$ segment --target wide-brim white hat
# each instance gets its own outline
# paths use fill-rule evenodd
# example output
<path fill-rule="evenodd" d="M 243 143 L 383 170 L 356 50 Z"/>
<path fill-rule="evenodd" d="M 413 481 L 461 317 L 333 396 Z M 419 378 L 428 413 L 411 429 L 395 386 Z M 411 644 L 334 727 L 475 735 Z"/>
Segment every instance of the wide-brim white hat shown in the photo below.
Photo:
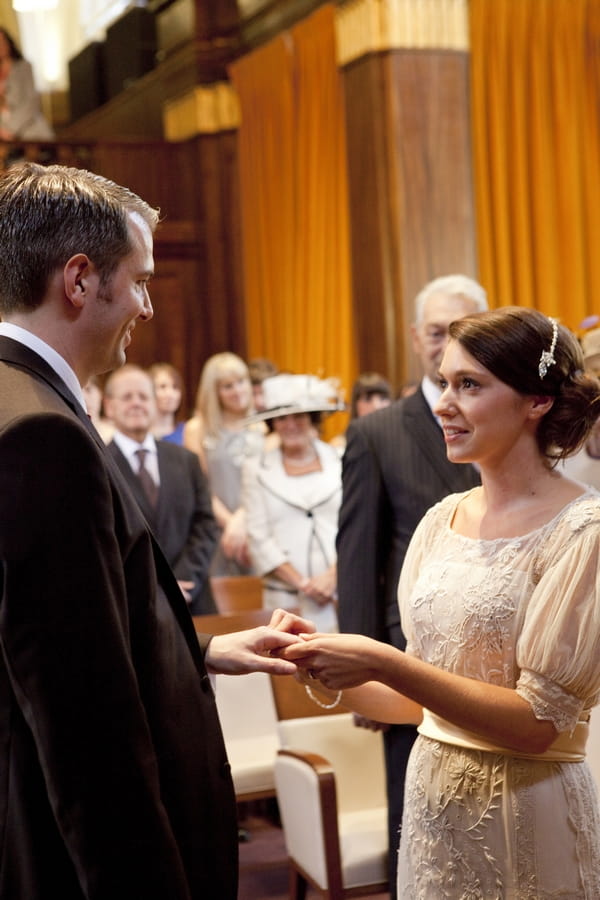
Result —
<path fill-rule="evenodd" d="M 345 406 L 341 398 L 337 378 L 321 379 L 316 376 L 304 374 L 299 375 L 279 374 L 265 379 L 262 384 L 264 409 L 250 416 L 245 420 L 246 425 L 278 417 L 300 413 L 322 412 L 329 413 L 345 409 Z"/>

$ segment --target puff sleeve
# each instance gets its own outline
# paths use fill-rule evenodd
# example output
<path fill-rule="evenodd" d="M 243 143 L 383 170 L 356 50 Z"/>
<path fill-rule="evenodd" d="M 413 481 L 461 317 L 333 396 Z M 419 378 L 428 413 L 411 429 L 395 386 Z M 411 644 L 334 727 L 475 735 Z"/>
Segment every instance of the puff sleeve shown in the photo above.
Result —
<path fill-rule="evenodd" d="M 528 605 L 517 647 L 517 664 L 520 670 L 517 691 L 530 702 L 537 718 L 551 719 L 559 731 L 572 730 L 583 711 L 598 703 L 600 689 L 600 498 L 592 497 L 580 504 L 559 523 L 536 560 L 534 576 L 537 581 Z"/>

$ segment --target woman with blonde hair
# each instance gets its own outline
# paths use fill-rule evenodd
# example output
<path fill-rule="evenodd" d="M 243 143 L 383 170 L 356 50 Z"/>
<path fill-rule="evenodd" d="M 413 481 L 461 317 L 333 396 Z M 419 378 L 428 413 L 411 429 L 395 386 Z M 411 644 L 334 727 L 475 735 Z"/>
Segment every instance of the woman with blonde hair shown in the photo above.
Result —
<path fill-rule="evenodd" d="M 213 512 L 222 531 L 219 547 L 212 563 L 211 574 L 246 574 L 251 570 L 247 547 L 245 513 L 240 504 L 241 478 L 241 466 L 245 460 L 260 453 L 263 444 L 264 426 L 246 427 L 246 419 L 252 412 L 252 389 L 247 365 L 239 356 L 230 352 L 221 352 L 210 357 L 203 367 L 197 392 L 195 414 L 186 424 L 184 430 L 184 445 L 197 453 L 208 478 L 212 494 Z"/>

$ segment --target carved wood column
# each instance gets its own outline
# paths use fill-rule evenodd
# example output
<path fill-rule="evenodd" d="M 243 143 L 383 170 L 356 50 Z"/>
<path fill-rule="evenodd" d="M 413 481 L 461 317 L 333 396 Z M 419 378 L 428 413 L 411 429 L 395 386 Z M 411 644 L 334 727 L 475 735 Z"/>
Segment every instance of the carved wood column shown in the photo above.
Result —
<path fill-rule="evenodd" d="M 469 66 L 466 0 L 443 0 L 434 6 L 422 0 L 354 0 L 338 10 L 338 54 L 344 68 L 348 141 L 354 299 L 361 370 L 374 369 L 386 373 L 396 386 L 421 375 L 413 355 L 409 333 L 415 295 L 426 282 L 442 274 L 461 272 L 476 277 L 475 221 L 472 185 L 469 92 Z"/>

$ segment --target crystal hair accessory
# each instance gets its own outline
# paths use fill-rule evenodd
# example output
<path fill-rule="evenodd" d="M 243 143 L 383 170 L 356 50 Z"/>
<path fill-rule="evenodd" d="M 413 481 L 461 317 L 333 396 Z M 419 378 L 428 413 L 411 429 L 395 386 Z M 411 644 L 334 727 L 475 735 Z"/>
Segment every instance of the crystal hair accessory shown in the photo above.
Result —
<path fill-rule="evenodd" d="M 553 331 L 551 345 L 548 351 L 543 351 L 540 357 L 538 368 L 539 378 L 543 380 L 550 366 L 554 365 L 556 361 L 554 354 L 556 346 L 558 334 L 558 324 L 556 319 L 551 318 L 548 320 L 552 323 Z"/>

